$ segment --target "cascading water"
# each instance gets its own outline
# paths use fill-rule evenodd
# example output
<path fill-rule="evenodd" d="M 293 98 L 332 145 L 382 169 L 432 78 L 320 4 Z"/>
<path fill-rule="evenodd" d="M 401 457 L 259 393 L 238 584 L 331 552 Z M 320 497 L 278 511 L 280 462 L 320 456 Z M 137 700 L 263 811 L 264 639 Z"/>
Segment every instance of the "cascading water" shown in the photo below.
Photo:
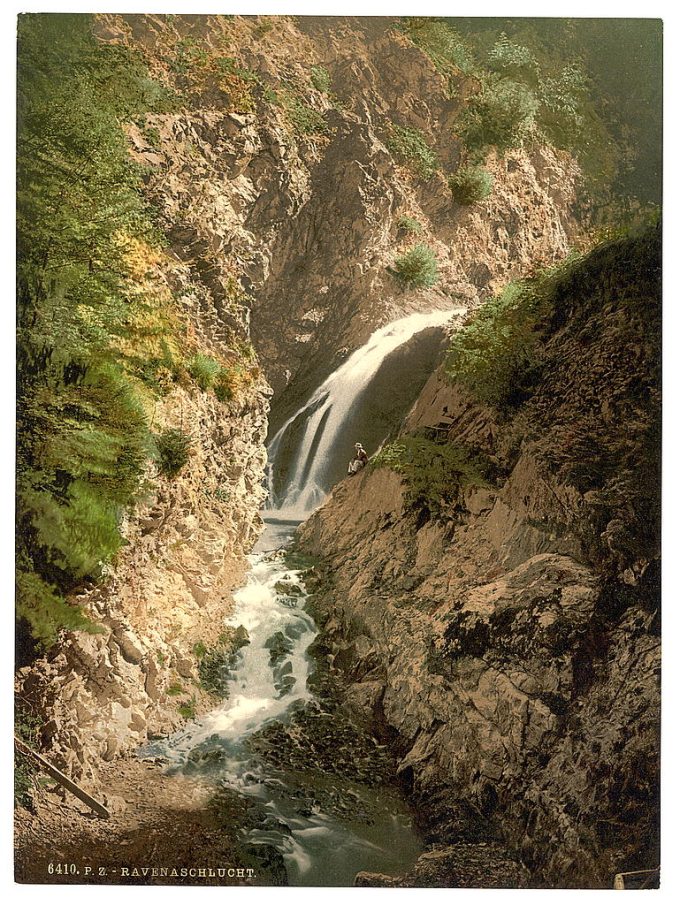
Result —
<path fill-rule="evenodd" d="M 268 472 L 269 510 L 276 510 L 276 518 L 281 520 L 302 521 L 324 500 L 331 487 L 331 473 L 339 458 L 348 459 L 352 444 L 344 441 L 338 450 L 338 442 L 345 439 L 345 428 L 351 415 L 361 403 L 361 399 L 388 356 L 419 333 L 430 328 L 441 327 L 456 313 L 462 313 L 464 309 L 449 309 L 409 315 L 379 329 L 334 372 L 330 375 L 295 414 L 286 421 L 270 442 L 268 449 L 269 468 Z M 280 452 L 294 430 L 299 434 L 291 459 L 289 477 L 283 492 L 277 494 L 274 479 Z"/>
<path fill-rule="evenodd" d="M 235 828 L 250 846 L 275 849 L 283 858 L 288 881 L 293 885 L 350 885 L 359 869 L 401 874 L 412 865 L 423 847 L 412 828 L 409 810 L 386 778 L 380 783 L 356 779 L 352 760 L 352 780 L 335 774 L 310 761 L 303 770 L 272 765 L 249 743 L 259 732 L 290 720 L 307 708 L 324 713 L 307 686 L 311 662 L 306 651 L 318 632 L 304 607 L 306 594 L 301 573 L 286 567 L 284 552 L 296 525 L 324 500 L 337 470 L 337 456 L 346 457 L 346 443 L 336 452 L 338 440 L 352 423 L 352 413 L 367 402 L 365 395 L 388 357 L 422 331 L 443 326 L 461 308 L 409 315 L 380 329 L 318 388 L 310 398 L 280 429 L 269 445 L 269 509 L 265 514 L 267 529 L 250 558 L 251 568 L 246 585 L 234 594 L 236 609 L 225 625 L 246 629 L 249 641 L 231 664 L 229 697 L 216 709 L 168 739 L 152 742 L 141 755 L 166 760 L 170 769 L 212 775 L 217 786 L 250 801 L 259 818 L 255 827 Z M 280 498 L 274 493 L 273 476 L 279 451 L 294 438 L 290 480 Z"/>
<path fill-rule="evenodd" d="M 249 802 L 248 813 L 258 815 L 254 826 L 229 826 L 228 831 L 242 838 L 245 850 L 256 854 L 274 848 L 283 859 L 288 883 L 298 886 L 350 885 L 359 869 L 396 873 L 409 869 L 423 848 L 412 828 L 410 814 L 395 789 L 341 778 L 310 762 L 301 778 L 300 771 L 272 765 L 256 754 L 248 740 L 275 720 L 284 722 L 306 706 L 316 707 L 307 683 L 311 662 L 306 652 L 318 631 L 304 608 L 306 592 L 301 572 L 287 568 L 282 550 L 252 554 L 248 583 L 235 594 L 236 609 L 225 625 L 245 628 L 250 642 L 241 649 L 229 677 L 230 694 L 222 705 L 169 738 L 152 742 L 141 752 L 141 756 L 166 762 L 170 770 L 202 775 L 214 781 L 217 795 L 223 789 Z"/>

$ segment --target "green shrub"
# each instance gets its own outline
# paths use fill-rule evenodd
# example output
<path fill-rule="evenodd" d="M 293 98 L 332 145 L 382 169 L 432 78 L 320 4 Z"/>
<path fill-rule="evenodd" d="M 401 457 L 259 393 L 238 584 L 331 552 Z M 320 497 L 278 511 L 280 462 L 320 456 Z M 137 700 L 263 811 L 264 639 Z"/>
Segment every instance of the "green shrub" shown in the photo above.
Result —
<path fill-rule="evenodd" d="M 274 22 L 272 18 L 261 17 L 257 24 L 253 30 L 254 35 L 259 38 L 269 33 L 274 28 Z"/>
<path fill-rule="evenodd" d="M 428 180 L 433 176 L 438 167 L 436 154 L 428 145 L 422 132 L 417 129 L 401 127 L 390 122 L 386 139 L 387 147 L 397 160 L 421 178 Z"/>
<path fill-rule="evenodd" d="M 128 379 L 115 364 L 62 362 L 56 353 L 38 374 L 31 374 L 32 385 L 21 382 L 17 490 L 18 549 L 17 554 L 17 614 L 28 621 L 33 637 L 45 645 L 54 639 L 59 628 L 98 630 L 78 609 L 66 602 L 64 595 L 81 580 L 99 577 L 101 566 L 115 554 L 122 542 L 119 527 L 122 509 L 139 495 L 144 467 L 152 445 L 145 415 Z"/>
<path fill-rule="evenodd" d="M 250 643 L 247 631 L 242 627 L 235 628 L 231 627 L 221 634 L 214 648 L 208 649 L 203 644 L 199 660 L 199 677 L 201 688 L 211 694 L 221 697 L 227 697 L 229 693 L 229 687 L 232 671 L 237 663 L 239 650 Z"/>
<path fill-rule="evenodd" d="M 262 95 L 265 102 L 274 106 L 279 106 L 282 104 L 282 100 L 278 92 L 269 85 L 265 85 L 263 89 L 263 93 Z"/>
<path fill-rule="evenodd" d="M 493 145 L 502 152 L 521 145 L 534 126 L 539 103 L 532 90 L 522 83 L 508 79 L 491 76 L 485 83 L 480 93 L 473 97 L 460 115 L 460 133 L 469 149 L 481 153 Z"/>
<path fill-rule="evenodd" d="M 33 638 L 44 645 L 54 641 L 59 628 L 95 630 L 93 624 L 66 597 L 85 579 L 95 578 L 120 545 L 119 524 L 123 510 L 137 498 L 150 445 L 149 431 L 128 360 L 120 352 L 121 345 L 135 345 L 130 326 L 134 309 L 125 280 L 132 275 L 129 240 L 152 245 L 157 241 L 141 192 L 141 172 L 130 159 L 121 121 L 142 120 L 155 104 L 166 105 L 163 90 L 150 79 L 139 58 L 120 45 L 109 45 L 94 38 L 92 16 L 28 14 L 20 17 L 18 55 L 17 216 L 17 393 L 18 397 L 17 492 L 17 613 L 28 625 Z"/>
<path fill-rule="evenodd" d="M 501 407 L 518 405 L 531 393 L 538 379 L 540 363 L 537 357 L 537 347 L 541 332 L 564 324 L 578 299 L 585 301 L 596 297 L 615 284 L 620 297 L 638 298 L 646 294 L 653 298 L 658 293 L 659 272 L 648 264 L 658 257 L 659 223 L 601 243 L 585 254 L 571 256 L 558 265 L 529 279 L 509 284 L 501 294 L 475 312 L 459 332 L 453 336 L 445 362 L 445 371 L 449 378 L 463 385 L 481 402 Z"/>
<path fill-rule="evenodd" d="M 289 121 L 295 133 L 302 136 L 313 135 L 325 135 L 328 131 L 328 126 L 322 114 L 314 109 L 291 91 L 284 91 L 280 97 Z"/>
<path fill-rule="evenodd" d="M 401 215 L 397 221 L 397 226 L 399 230 L 406 233 L 421 234 L 423 230 L 422 224 L 417 220 L 406 215 Z"/>
<path fill-rule="evenodd" d="M 586 152 L 586 146 L 596 145 L 598 141 L 602 141 L 602 129 L 598 129 L 591 112 L 587 140 L 583 141 L 583 131 L 586 121 L 585 114 L 587 110 L 587 81 L 584 73 L 580 66 L 573 64 L 563 68 L 559 74 L 541 81 L 539 95 L 541 104 L 540 117 L 540 125 L 557 146 L 578 149 L 585 164 L 593 152 L 602 153 L 595 147 Z"/>
<path fill-rule="evenodd" d="M 221 368 L 215 381 L 214 388 L 215 394 L 220 402 L 227 402 L 233 398 L 238 384 L 239 373 L 237 369 L 233 368 Z"/>
<path fill-rule="evenodd" d="M 202 391 L 208 391 L 213 385 L 221 369 L 221 365 L 212 357 L 198 352 L 188 363 L 188 371 Z"/>
<path fill-rule="evenodd" d="M 534 71 L 538 70 L 538 64 L 528 47 L 512 42 L 503 31 L 488 55 L 489 68 L 495 71 L 505 73 L 526 70 Z"/>
<path fill-rule="evenodd" d="M 483 200 L 491 194 L 494 180 L 490 173 L 481 167 L 463 167 L 447 179 L 454 200 L 460 205 L 469 205 Z"/>
<path fill-rule="evenodd" d="M 196 700 L 195 696 L 192 696 L 191 700 L 180 704 L 177 709 L 181 717 L 186 720 L 193 720 L 196 716 Z"/>
<path fill-rule="evenodd" d="M 420 244 L 413 247 L 402 256 L 398 257 L 395 262 L 393 272 L 399 281 L 408 288 L 425 288 L 433 286 L 437 281 L 439 276 L 435 253 L 431 248 L 425 245 Z"/>
<path fill-rule="evenodd" d="M 322 93 L 326 93 L 330 90 L 331 80 L 328 70 L 324 67 L 319 65 L 311 66 L 311 81 L 313 86 Z"/>
<path fill-rule="evenodd" d="M 459 71 L 467 73 L 473 69 L 471 52 L 461 37 L 451 25 L 433 18 L 417 17 L 411 17 L 403 20 L 402 27 L 416 46 L 420 47 L 430 58 L 439 72 L 447 78 Z"/>
<path fill-rule="evenodd" d="M 527 378 L 534 364 L 534 350 L 537 339 L 534 329 L 539 315 L 538 299 L 528 283 L 510 283 L 500 295 L 480 308 L 460 331 L 452 339 L 445 365 L 445 370 L 450 379 L 462 384 L 481 402 L 498 406 L 521 400 Z"/>
<path fill-rule="evenodd" d="M 182 685 L 179 681 L 175 681 L 170 684 L 166 690 L 166 694 L 169 696 L 178 696 L 184 693 L 184 689 Z"/>
<path fill-rule="evenodd" d="M 161 145 L 161 140 L 160 133 L 157 127 L 154 127 L 146 124 L 141 130 L 143 136 L 151 147 L 156 150 L 159 150 Z"/>
<path fill-rule="evenodd" d="M 421 434 L 406 434 L 386 446 L 371 460 L 370 468 L 388 468 L 403 476 L 406 486 L 404 497 L 407 507 L 421 515 L 430 518 L 440 517 L 455 501 L 461 488 L 469 485 L 488 486 L 489 482 L 486 474 L 489 470 L 488 463 L 461 446 L 443 440 L 431 439 Z"/>
<path fill-rule="evenodd" d="M 33 791 L 38 781 L 39 775 L 39 770 L 34 760 L 29 756 L 22 753 L 14 746 L 14 804 L 29 808 L 33 806 Z M 17 737 L 34 749 L 38 747 L 38 731 L 42 721 L 22 705 L 16 707 L 15 712 L 14 730 Z"/>
<path fill-rule="evenodd" d="M 158 456 L 158 466 L 160 474 L 169 478 L 176 477 L 190 459 L 192 451 L 193 440 L 191 436 L 180 429 L 168 429 L 154 437 Z"/>
<path fill-rule="evenodd" d="M 204 642 L 198 640 L 193 646 L 192 650 L 195 657 L 200 661 L 205 655 L 207 651 L 207 648 Z"/>

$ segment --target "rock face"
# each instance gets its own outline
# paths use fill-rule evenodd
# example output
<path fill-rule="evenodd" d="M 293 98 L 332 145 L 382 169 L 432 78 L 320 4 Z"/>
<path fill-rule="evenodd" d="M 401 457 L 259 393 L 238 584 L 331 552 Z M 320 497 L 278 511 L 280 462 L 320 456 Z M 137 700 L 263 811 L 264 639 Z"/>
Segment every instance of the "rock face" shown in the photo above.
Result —
<path fill-rule="evenodd" d="M 168 316 L 195 351 L 229 362 L 242 347 L 247 376 L 226 402 L 192 382 L 174 383 L 147 404 L 152 430 L 179 429 L 191 438 L 191 457 L 177 477 L 167 478 L 150 464 L 145 501 L 125 517 L 122 532 L 126 543 L 98 586 L 87 588 L 74 599 L 101 629 L 97 634 L 65 634 L 46 656 L 17 673 L 19 697 L 48 719 L 41 731 L 42 748 L 58 766 L 86 787 L 98 788 L 98 763 L 132 751 L 154 734 L 167 733 L 216 700 L 200 686 L 199 658 L 218 644 L 232 605 L 231 590 L 243 582 L 249 554 L 260 532 L 267 421 L 271 392 L 249 347 L 248 311 L 238 302 L 230 261 L 218 255 L 231 227 L 225 213 L 229 171 L 226 157 L 221 192 L 203 175 L 214 159 L 206 142 L 211 139 L 220 153 L 219 136 L 229 128 L 230 118 L 200 113 L 168 119 L 163 126 L 166 141 L 178 149 L 176 167 L 147 187 L 168 238 L 167 252 L 144 259 L 138 281 L 130 289 L 164 301 L 158 317 Z M 138 161 L 152 162 L 136 126 L 129 126 L 131 154 Z M 180 156 L 192 136 L 197 142 L 192 155 Z M 206 140 L 198 152 L 198 131 Z M 242 123 L 231 124 L 237 134 Z"/>
<path fill-rule="evenodd" d="M 569 155 L 539 146 L 485 161 L 495 180 L 492 196 L 471 208 L 453 204 L 445 179 L 462 160 L 454 122 L 470 88 L 461 77 L 455 100 L 432 62 L 387 20 L 277 17 L 271 29 L 244 17 L 100 16 L 97 27 L 102 40 L 130 43 L 179 102 L 126 125 L 132 158 L 145 168 L 146 191 L 169 243 L 167 257 L 152 266 L 154 280 L 166 285 L 182 328 L 207 355 L 252 342 L 275 396 L 274 430 L 308 393 L 377 327 L 411 311 L 461 306 L 472 308 L 530 266 L 552 263 L 566 255 L 578 170 Z M 618 754 L 631 722 L 638 727 L 638 763 L 650 754 L 656 711 L 636 712 L 655 690 L 652 615 L 639 601 L 618 612 L 601 642 L 603 595 L 599 574 L 584 551 L 587 542 L 563 512 L 609 513 L 604 543 L 636 602 L 652 557 L 631 560 L 626 509 L 582 493 L 545 461 L 539 440 L 525 443 L 503 488 L 470 490 L 449 522 L 418 525 L 404 508 L 403 489 L 395 475 L 378 471 L 343 485 L 305 531 L 305 543 L 331 557 L 338 587 L 325 629 L 349 683 L 344 704 L 353 717 L 375 719 L 398 735 L 404 776 L 432 810 L 438 840 L 463 819 L 446 801 L 454 793 L 486 826 L 503 811 L 503 832 L 538 876 L 597 883 L 628 853 L 611 854 L 617 831 L 601 799 L 619 789 L 631 803 L 640 791 L 628 740 L 623 761 Z M 153 405 L 154 428 L 180 427 L 194 436 L 194 456 L 177 480 L 155 476 L 148 500 L 126 518 L 125 546 L 100 587 L 85 589 L 78 600 L 103 628 L 100 635 L 67 635 L 55 650 L 18 676 L 19 693 L 51 718 L 43 728 L 43 747 L 73 778 L 96 790 L 98 762 L 132 750 L 154 733 L 167 732 L 210 701 L 199 688 L 197 647 L 215 644 L 259 526 L 270 388 L 256 371 L 253 380 L 226 404 L 195 388 L 177 387 Z M 456 415 L 456 428 L 508 462 L 517 435 L 433 377 L 412 417 L 414 424 L 439 423 L 444 404 Z M 402 290 L 387 268 L 416 241 L 430 245 L 437 254 L 440 280 L 432 290 Z M 429 178 L 419 178 L 389 151 L 390 124 L 420 130 L 442 164 Z M 544 423 L 567 432 L 549 393 L 536 403 Z M 615 400 L 601 417 L 616 428 L 627 414 Z M 615 766 L 600 787 L 590 780 L 610 755 Z M 580 380 L 583 405 L 598 395 L 596 380 Z M 614 676 L 639 676 L 640 694 L 631 679 L 615 697 Z M 417 237 L 399 225 L 404 215 L 421 224 Z M 590 732 L 565 732 L 566 720 L 582 720 Z M 557 350 L 580 339 L 557 331 Z M 327 72 L 328 87 L 312 79 L 314 66 Z M 469 855 L 451 851 L 451 871 Z M 545 844 L 553 833 L 565 842 L 559 847 Z M 625 316 L 616 308 L 621 333 L 627 329 Z"/>
<path fill-rule="evenodd" d="M 597 264 L 594 276 L 582 276 L 541 331 L 540 380 L 525 403 L 499 417 L 435 374 L 404 427 L 410 430 L 449 423 L 448 442 L 464 443 L 490 457 L 500 476 L 493 486 L 459 486 L 435 521 L 412 509 L 400 476 L 387 468 L 369 469 L 337 486 L 330 500 L 302 527 L 299 541 L 304 550 L 323 557 L 331 590 L 317 602 L 325 621 L 320 642 L 329 650 L 336 676 L 345 682 L 344 707 L 358 719 L 375 721 L 402 754 L 399 769 L 425 816 L 428 838 L 440 846 L 496 836 L 522 858 L 535 883 L 557 886 L 611 886 L 616 871 L 655 868 L 658 859 L 659 643 L 658 372 L 659 348 L 658 237 L 645 246 L 647 277 L 634 283 L 630 249 Z"/>
<path fill-rule="evenodd" d="M 173 480 L 156 477 L 152 498 L 129 517 L 125 529 L 126 545 L 100 586 L 81 594 L 76 600 L 102 629 L 100 634 L 67 634 L 45 658 L 18 672 L 19 695 L 51 718 L 42 730 L 42 747 L 60 767 L 84 785 L 97 789 L 97 764 L 138 747 L 150 734 L 173 731 L 189 714 L 212 700 L 200 689 L 196 644 L 213 647 L 224 628 L 224 619 L 231 607 L 230 591 L 242 582 L 246 565 L 245 558 L 260 531 L 258 509 L 262 500 L 263 442 L 266 431 L 266 398 L 261 385 L 228 406 L 201 392 L 175 391 L 158 405 L 157 421 L 175 426 L 181 421 L 194 438 L 192 459 L 186 470 Z"/>
<path fill-rule="evenodd" d="M 99 23 L 105 39 L 126 41 L 142 52 L 155 76 L 183 94 L 183 113 L 148 114 L 143 127 L 130 128 L 138 160 L 150 168 L 149 195 L 158 198 L 173 243 L 187 259 L 198 251 L 200 278 L 213 284 L 215 273 L 228 272 L 243 290 L 236 305 L 248 308 L 253 341 L 275 396 L 271 418 L 272 431 L 374 330 L 405 313 L 442 307 L 473 306 L 531 266 L 551 263 L 566 256 L 578 170 L 570 155 L 547 148 L 511 151 L 503 160 L 491 155 L 485 165 L 496 181 L 490 198 L 469 208 L 453 203 L 445 178 L 461 163 L 455 120 L 471 88 L 461 75 L 457 101 L 430 59 L 388 19 L 277 17 L 266 22 L 244 17 L 104 16 Z M 402 165 L 388 148 L 391 124 L 419 130 L 441 160 L 441 168 L 424 180 Z M 437 254 L 441 280 L 432 289 L 404 290 L 387 268 L 415 243 L 429 244 Z M 231 95 L 215 73 L 218 63 L 227 59 L 233 72 L 245 74 L 244 93 Z M 181 48 L 205 55 L 205 72 L 197 65 L 186 73 Z M 416 236 L 399 226 L 403 215 L 417 220 L 422 230 Z M 327 87 L 314 80 L 315 70 L 327 74 Z"/>

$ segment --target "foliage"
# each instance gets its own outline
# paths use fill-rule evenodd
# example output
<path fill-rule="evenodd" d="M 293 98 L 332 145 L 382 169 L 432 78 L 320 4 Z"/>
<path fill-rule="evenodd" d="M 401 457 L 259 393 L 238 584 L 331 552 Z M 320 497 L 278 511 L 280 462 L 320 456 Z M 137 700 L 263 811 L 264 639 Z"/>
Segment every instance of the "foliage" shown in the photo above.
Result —
<path fill-rule="evenodd" d="M 436 154 L 428 145 L 422 132 L 418 129 L 401 127 L 390 122 L 386 141 L 386 145 L 390 151 L 397 159 L 401 163 L 422 179 L 427 180 L 433 176 L 438 167 Z"/>
<path fill-rule="evenodd" d="M 445 363 L 445 371 L 449 378 L 463 385 L 481 402 L 502 408 L 519 405 L 530 394 L 537 380 L 540 364 L 537 355 L 537 348 L 542 329 L 553 329 L 564 323 L 579 299 L 585 300 L 597 295 L 601 286 L 615 281 L 618 294 L 657 296 L 658 273 L 648 263 L 656 259 L 659 228 L 657 224 L 637 233 L 609 239 L 581 255 L 573 255 L 556 267 L 542 271 L 525 280 L 509 284 L 501 294 L 475 312 L 462 329 L 453 336 Z"/>
<path fill-rule="evenodd" d="M 219 362 L 212 357 L 201 353 L 197 353 L 191 359 L 188 364 L 187 368 L 190 374 L 196 382 L 201 390 L 206 392 L 213 387 L 221 369 Z"/>
<path fill-rule="evenodd" d="M 399 230 L 407 233 L 418 234 L 422 233 L 423 229 L 422 224 L 417 220 L 406 215 L 401 215 L 397 221 L 397 226 Z"/>
<path fill-rule="evenodd" d="M 311 67 L 310 74 L 311 81 L 314 88 L 322 93 L 328 93 L 330 89 L 331 81 L 330 75 L 327 69 L 320 65 L 315 65 Z"/>
<path fill-rule="evenodd" d="M 235 112 L 247 113 L 255 111 L 255 102 L 253 90 L 259 81 L 256 73 L 239 65 L 236 59 L 221 52 L 221 48 L 191 35 L 187 35 L 174 42 L 166 59 L 167 65 L 176 78 L 181 90 L 197 103 L 207 103 L 218 101 L 221 108 Z"/>
<path fill-rule="evenodd" d="M 473 62 L 470 50 L 463 38 L 458 34 L 454 27 L 440 20 L 429 17 L 410 17 L 402 21 L 402 27 L 416 46 L 420 47 L 431 59 L 439 72 L 444 76 L 450 79 L 459 73 L 470 73 L 473 67 Z"/>
<path fill-rule="evenodd" d="M 154 438 L 157 451 L 159 472 L 166 477 L 175 478 L 191 458 L 193 440 L 191 436 L 180 429 L 168 429 L 157 435 Z"/>
<path fill-rule="evenodd" d="M 478 310 L 461 330 L 453 336 L 445 365 L 447 376 L 465 386 L 480 402 L 502 406 L 521 399 L 526 377 L 534 363 L 533 354 L 537 338 L 534 329 L 539 313 L 538 300 L 529 283 L 510 283 L 501 294 Z"/>
<path fill-rule="evenodd" d="M 305 136 L 323 135 L 328 132 L 328 127 L 323 115 L 314 109 L 297 96 L 287 93 L 284 97 L 284 105 L 287 115 L 295 133 Z"/>
<path fill-rule="evenodd" d="M 28 756 L 18 751 L 15 746 L 14 753 L 14 806 L 20 805 L 26 808 L 31 808 L 33 804 L 33 791 L 39 775 L 39 771 L 34 761 Z M 16 706 L 15 710 L 14 727 L 15 735 L 32 748 L 38 747 L 38 732 L 41 721 L 23 706 Z"/>
<path fill-rule="evenodd" d="M 523 143 L 530 134 L 576 155 L 593 205 L 597 204 L 600 218 L 612 199 L 611 191 L 641 191 L 643 200 L 660 201 L 661 24 L 621 20 L 605 23 L 589 20 L 435 18 L 413 17 L 400 20 L 400 27 L 429 58 L 447 82 L 450 97 L 464 89 L 466 96 L 458 129 L 473 159 L 481 160 L 489 148 L 496 146 L 502 153 Z M 477 79 L 479 86 L 477 97 L 470 100 L 463 75 Z"/>
<path fill-rule="evenodd" d="M 203 658 L 207 652 L 207 648 L 204 642 L 198 640 L 193 646 L 192 651 L 195 657 L 199 660 Z"/>
<path fill-rule="evenodd" d="M 186 720 L 194 720 L 196 716 L 196 699 L 194 695 L 190 700 L 182 703 L 177 708 L 179 715 Z"/>
<path fill-rule="evenodd" d="M 488 54 L 488 66 L 494 71 L 506 73 L 512 72 L 516 73 L 519 70 L 536 70 L 538 65 L 529 48 L 511 41 L 505 32 L 501 32 L 500 36 Z"/>
<path fill-rule="evenodd" d="M 427 288 L 433 286 L 438 281 L 438 270 L 435 253 L 429 246 L 419 244 L 414 246 L 403 255 L 396 259 L 393 272 L 399 281 L 408 288 Z"/>
<path fill-rule="evenodd" d="M 278 92 L 269 85 L 265 85 L 263 88 L 263 92 L 262 95 L 265 102 L 272 105 L 277 106 L 281 105 L 282 101 L 280 96 Z"/>
<path fill-rule="evenodd" d="M 240 649 L 250 643 L 246 630 L 242 627 L 235 628 L 231 627 L 220 634 L 215 646 L 210 649 L 200 642 L 194 648 L 199 664 L 199 677 L 201 688 L 211 694 L 221 697 L 228 697 L 231 672 L 236 664 Z"/>
<path fill-rule="evenodd" d="M 160 133 L 157 127 L 145 124 L 141 131 L 143 136 L 151 147 L 156 150 L 159 150 L 161 145 L 161 140 Z"/>
<path fill-rule="evenodd" d="M 239 386 L 242 375 L 242 369 L 236 365 L 232 367 L 222 367 L 215 382 L 214 391 L 219 401 L 226 402 L 233 398 Z"/>
<path fill-rule="evenodd" d="M 274 28 L 274 22 L 272 17 L 261 17 L 253 30 L 253 34 L 257 37 L 260 38 L 269 33 Z"/>
<path fill-rule="evenodd" d="M 502 152 L 521 145 L 534 126 L 540 103 L 529 88 L 520 82 L 495 76 L 491 76 L 487 79 L 479 93 L 470 99 L 460 118 L 460 133 L 469 149 L 480 154 L 485 153 L 492 145 Z"/>
<path fill-rule="evenodd" d="M 410 509 L 427 518 L 440 518 L 454 504 L 460 488 L 470 485 L 487 486 L 489 481 L 485 475 L 488 467 L 484 461 L 463 447 L 440 439 L 435 439 L 417 433 L 403 435 L 385 447 L 371 460 L 370 468 L 388 468 L 403 476 L 406 485 L 405 502 Z"/>
<path fill-rule="evenodd" d="M 462 167 L 454 174 L 449 177 L 448 182 L 454 200 L 461 205 L 469 205 L 483 200 L 491 194 L 494 180 L 490 173 L 481 167 Z"/>
<path fill-rule="evenodd" d="M 118 524 L 122 510 L 137 498 L 150 443 L 147 421 L 132 378 L 135 370 L 118 348 L 137 302 L 128 295 L 129 253 L 133 240 L 152 245 L 157 241 L 139 191 L 141 173 L 131 162 L 120 120 L 148 110 L 152 100 L 164 101 L 163 92 L 156 92 L 140 60 L 122 45 L 107 45 L 93 39 L 90 16 L 30 15 L 20 16 L 18 62 L 17 211 L 18 368 L 17 529 L 17 612 L 26 620 L 34 638 L 47 645 L 61 627 L 95 630 L 80 610 L 67 602 L 66 595 L 84 581 L 96 577 L 121 544 Z"/>

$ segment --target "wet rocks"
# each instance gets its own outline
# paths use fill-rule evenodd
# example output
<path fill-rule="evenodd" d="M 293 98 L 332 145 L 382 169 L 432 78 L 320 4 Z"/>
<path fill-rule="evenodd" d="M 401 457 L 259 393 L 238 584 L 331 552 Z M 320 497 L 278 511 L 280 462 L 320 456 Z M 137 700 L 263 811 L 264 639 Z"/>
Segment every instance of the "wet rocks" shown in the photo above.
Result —
<path fill-rule="evenodd" d="M 270 652 L 270 665 L 274 666 L 280 663 L 286 657 L 291 654 L 293 647 L 293 641 L 282 632 L 279 631 L 266 640 L 265 646 Z"/>
<path fill-rule="evenodd" d="M 316 769 L 369 785 L 390 784 L 394 778 L 394 763 L 385 746 L 381 745 L 370 735 L 359 730 L 342 714 L 325 712 L 312 704 L 297 710 L 286 724 L 274 721 L 249 737 L 248 745 L 251 750 L 273 765 L 305 772 L 312 764 Z"/>
<path fill-rule="evenodd" d="M 391 877 L 382 874 L 367 872 L 358 872 L 354 885 L 360 887 L 378 887 L 425 888 L 437 887 L 458 888 L 499 888 L 520 889 L 530 887 L 530 875 L 518 860 L 512 858 L 504 847 L 497 844 L 480 843 L 435 847 L 420 856 L 413 869 L 403 876 Z"/>

